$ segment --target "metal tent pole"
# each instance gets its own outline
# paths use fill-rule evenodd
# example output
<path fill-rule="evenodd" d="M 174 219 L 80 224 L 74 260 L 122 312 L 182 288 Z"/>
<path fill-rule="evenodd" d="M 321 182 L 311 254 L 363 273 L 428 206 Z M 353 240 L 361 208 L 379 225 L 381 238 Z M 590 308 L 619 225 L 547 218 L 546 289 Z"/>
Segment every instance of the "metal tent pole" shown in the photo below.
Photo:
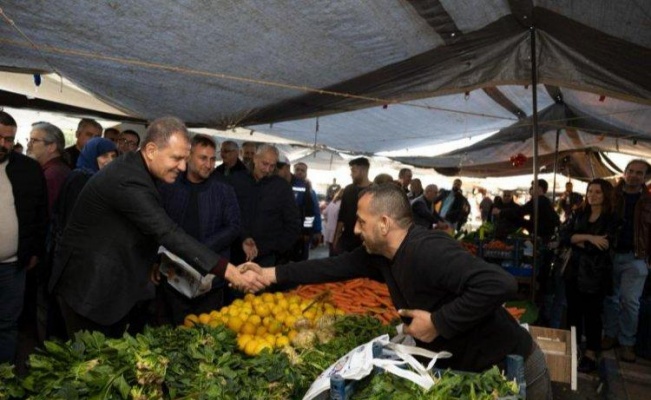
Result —
<path fill-rule="evenodd" d="M 538 198 L 535 194 L 538 186 L 538 142 L 539 138 L 538 123 L 537 90 L 537 85 L 538 81 L 537 72 L 536 41 L 536 31 L 534 26 L 530 26 L 531 50 L 531 72 L 532 94 L 532 102 L 533 142 L 533 194 L 532 198 L 536 201 L 533 202 L 534 207 L 533 224 L 534 228 L 533 237 L 533 260 L 531 300 L 535 300 L 536 284 L 535 286 L 536 279 L 539 269 L 539 258 L 538 253 L 539 249 L 538 236 L 539 209 Z"/>
<path fill-rule="evenodd" d="M 557 167 L 559 151 L 559 138 L 561 129 L 557 129 L 556 133 L 555 146 L 555 152 L 553 174 L 552 199 L 552 201 L 554 201 L 556 196 L 556 190 L 555 192 L 556 185 L 557 171 Z"/>

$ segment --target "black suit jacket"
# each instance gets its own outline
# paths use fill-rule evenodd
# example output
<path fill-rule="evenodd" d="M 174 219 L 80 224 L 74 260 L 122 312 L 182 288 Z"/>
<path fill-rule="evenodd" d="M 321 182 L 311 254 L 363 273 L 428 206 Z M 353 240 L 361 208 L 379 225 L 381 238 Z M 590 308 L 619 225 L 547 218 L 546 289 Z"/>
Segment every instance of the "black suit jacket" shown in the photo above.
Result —
<path fill-rule="evenodd" d="M 99 324 L 110 325 L 125 317 L 137 302 L 150 297 L 148 272 L 151 265 L 156 260 L 158 246 L 162 245 L 185 260 L 197 270 L 206 273 L 218 265 L 222 266 L 219 278 L 223 279 L 226 261 L 218 255 L 181 230 L 165 212 L 153 177 L 149 172 L 139 151 L 125 154 L 94 175 L 83 188 L 75 205 L 56 252 L 50 288 L 63 298 L 70 307 L 79 314 Z"/>

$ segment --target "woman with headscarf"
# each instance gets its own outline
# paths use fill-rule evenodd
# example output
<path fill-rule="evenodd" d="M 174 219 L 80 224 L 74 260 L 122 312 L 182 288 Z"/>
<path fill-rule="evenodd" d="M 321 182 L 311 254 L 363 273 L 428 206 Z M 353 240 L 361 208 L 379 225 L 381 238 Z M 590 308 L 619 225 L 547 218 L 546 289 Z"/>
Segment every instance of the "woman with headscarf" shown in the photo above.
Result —
<path fill-rule="evenodd" d="M 90 178 L 101 169 L 117 157 L 117 148 L 114 142 L 104 138 L 97 137 L 88 141 L 83 148 L 77 161 L 76 168 L 69 175 L 61 190 L 60 194 L 54 206 L 54 228 L 55 238 L 62 234 L 74 206 L 81 191 Z"/>

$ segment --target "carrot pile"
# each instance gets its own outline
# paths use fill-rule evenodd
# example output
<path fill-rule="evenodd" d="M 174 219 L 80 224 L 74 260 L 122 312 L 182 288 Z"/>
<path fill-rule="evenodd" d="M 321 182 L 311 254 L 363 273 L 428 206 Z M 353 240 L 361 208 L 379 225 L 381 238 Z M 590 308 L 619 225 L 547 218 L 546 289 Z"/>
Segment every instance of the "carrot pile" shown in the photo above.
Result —
<path fill-rule="evenodd" d="M 397 312 L 392 303 L 387 286 L 385 284 L 365 278 L 360 278 L 343 282 L 319 284 L 305 285 L 300 286 L 292 292 L 306 299 L 312 299 L 317 296 L 321 295 L 325 292 L 329 293 L 329 297 L 333 304 L 338 308 L 349 314 L 360 314 L 371 315 L 375 317 L 385 324 L 389 324 L 393 320 L 399 317 Z"/>
<path fill-rule="evenodd" d="M 506 311 L 507 310 L 518 322 L 522 316 L 526 311 L 526 309 L 525 308 L 511 307 L 505 307 Z"/>

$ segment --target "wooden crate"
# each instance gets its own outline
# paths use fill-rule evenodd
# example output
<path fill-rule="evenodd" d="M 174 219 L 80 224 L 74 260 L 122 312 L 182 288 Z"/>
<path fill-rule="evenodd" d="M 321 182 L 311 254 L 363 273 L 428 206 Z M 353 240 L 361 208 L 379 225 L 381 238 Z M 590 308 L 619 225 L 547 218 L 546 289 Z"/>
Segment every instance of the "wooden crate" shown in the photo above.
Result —
<path fill-rule="evenodd" d="M 529 330 L 533 338 L 544 353 L 551 380 L 557 382 L 570 383 L 572 390 L 576 390 L 577 380 L 577 357 L 576 334 L 574 326 L 569 330 L 562 330 L 542 327 L 530 326 Z"/>

